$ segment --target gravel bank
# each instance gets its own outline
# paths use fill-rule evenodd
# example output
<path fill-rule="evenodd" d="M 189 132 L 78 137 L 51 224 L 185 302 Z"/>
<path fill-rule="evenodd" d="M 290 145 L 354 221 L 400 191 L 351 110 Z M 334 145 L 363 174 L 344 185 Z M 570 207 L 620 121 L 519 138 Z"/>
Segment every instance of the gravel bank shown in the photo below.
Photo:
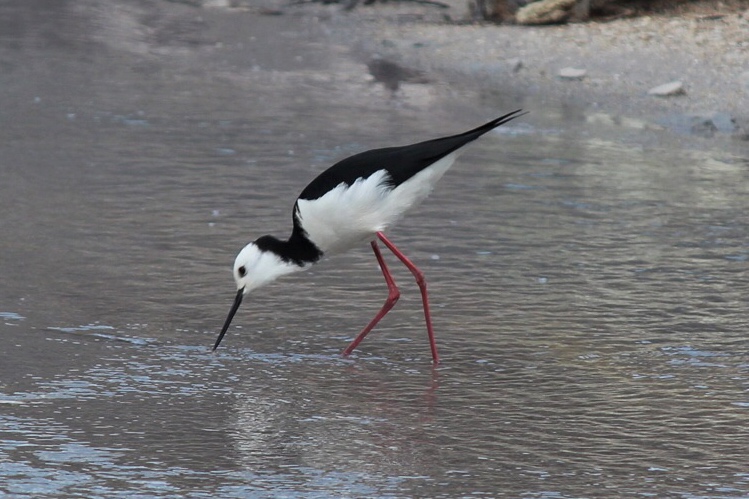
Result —
<path fill-rule="evenodd" d="M 412 69 L 422 70 L 434 80 L 471 85 L 526 97 L 538 105 L 566 103 L 624 120 L 628 119 L 672 130 L 680 135 L 725 139 L 740 143 L 746 140 L 749 129 L 749 8 L 726 7 L 721 4 L 698 4 L 683 12 L 621 19 L 604 22 L 539 27 L 460 24 L 448 21 L 465 17 L 465 1 L 450 0 L 451 10 L 408 2 L 362 7 L 346 13 L 338 6 L 307 5 L 283 8 L 284 12 L 315 16 L 343 38 L 364 58 L 377 55 Z M 659 96 L 648 92 L 661 85 L 676 82 L 682 83 L 673 96 Z M 566 78 L 559 74 L 565 69 L 578 77 Z M 404 82 L 400 91 L 407 93 L 409 84 Z"/>

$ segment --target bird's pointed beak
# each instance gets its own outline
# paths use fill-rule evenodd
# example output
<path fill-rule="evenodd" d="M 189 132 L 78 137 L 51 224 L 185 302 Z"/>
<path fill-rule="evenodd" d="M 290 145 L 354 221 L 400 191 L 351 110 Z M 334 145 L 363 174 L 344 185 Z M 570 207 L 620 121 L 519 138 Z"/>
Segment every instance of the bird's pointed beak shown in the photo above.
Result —
<path fill-rule="evenodd" d="M 237 293 L 233 304 L 231 308 L 227 318 L 215 343 L 212 350 L 214 351 L 217 349 L 230 325 L 233 318 L 242 302 L 244 294 L 244 288 L 240 288 Z"/>

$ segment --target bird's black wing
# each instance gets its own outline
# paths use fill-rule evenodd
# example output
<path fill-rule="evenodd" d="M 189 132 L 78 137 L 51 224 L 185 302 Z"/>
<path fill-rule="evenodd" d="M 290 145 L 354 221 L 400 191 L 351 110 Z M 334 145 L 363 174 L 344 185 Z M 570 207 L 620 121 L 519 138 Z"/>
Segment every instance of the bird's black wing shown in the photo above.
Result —
<path fill-rule="evenodd" d="M 405 146 L 369 150 L 344 159 L 330 167 L 313 180 L 300 194 L 299 199 L 310 200 L 318 199 L 342 183 L 351 185 L 360 178 L 367 178 L 374 173 L 384 169 L 389 173 L 389 182 L 396 187 L 430 165 L 493 129 L 521 115 L 521 110 L 516 110 L 469 131 L 457 135 L 435 139 Z"/>

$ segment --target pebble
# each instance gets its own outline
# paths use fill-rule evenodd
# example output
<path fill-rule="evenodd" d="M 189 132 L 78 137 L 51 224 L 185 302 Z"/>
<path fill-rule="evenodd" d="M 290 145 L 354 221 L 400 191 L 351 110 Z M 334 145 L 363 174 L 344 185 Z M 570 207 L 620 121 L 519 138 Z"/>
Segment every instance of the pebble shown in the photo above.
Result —
<path fill-rule="evenodd" d="M 675 81 L 667 83 L 651 88 L 648 92 L 649 96 L 650 95 L 662 97 L 682 95 L 686 93 L 684 89 L 682 81 Z"/>
<path fill-rule="evenodd" d="M 515 73 L 522 69 L 523 65 L 521 59 L 516 57 L 517 58 L 506 59 L 506 63 L 512 72 Z M 749 75 L 749 71 L 747 74 Z"/>
<path fill-rule="evenodd" d="M 718 133 L 733 134 L 740 130 L 733 115 L 725 112 L 715 111 L 709 111 L 700 113 L 679 113 L 667 116 L 660 120 L 661 124 L 678 133 L 683 134 L 699 136 L 709 138 L 714 136 Z"/>
<path fill-rule="evenodd" d="M 580 80 L 584 78 L 586 74 L 586 70 L 570 67 L 565 67 L 559 71 L 558 76 L 563 79 L 574 80 Z"/>

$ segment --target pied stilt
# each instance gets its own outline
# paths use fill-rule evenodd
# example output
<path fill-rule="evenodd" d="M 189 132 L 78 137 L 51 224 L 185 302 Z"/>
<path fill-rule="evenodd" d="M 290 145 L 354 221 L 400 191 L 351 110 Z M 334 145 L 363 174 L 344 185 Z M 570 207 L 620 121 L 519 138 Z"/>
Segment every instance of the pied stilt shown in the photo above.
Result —
<path fill-rule="evenodd" d="M 395 222 L 411 207 L 426 198 L 436 183 L 451 166 L 459 153 L 466 145 L 493 129 L 521 115 L 521 110 L 516 110 L 469 131 L 456 135 L 405 146 L 370 150 L 342 160 L 320 174 L 302 191 L 293 208 L 293 229 L 288 241 L 266 235 L 246 245 L 235 259 L 233 270 L 237 291 L 233 305 L 212 350 L 219 346 L 245 295 L 283 275 L 307 269 L 326 255 L 340 253 L 366 242 L 370 242 L 390 292 L 381 309 L 344 351 L 344 355 L 350 354 L 399 299 L 400 293 L 383 258 L 377 240 L 381 241 L 413 274 L 420 289 L 433 362 L 438 363 L 439 359 L 430 315 L 426 282 L 421 271 L 385 236 L 384 231 Z"/>

